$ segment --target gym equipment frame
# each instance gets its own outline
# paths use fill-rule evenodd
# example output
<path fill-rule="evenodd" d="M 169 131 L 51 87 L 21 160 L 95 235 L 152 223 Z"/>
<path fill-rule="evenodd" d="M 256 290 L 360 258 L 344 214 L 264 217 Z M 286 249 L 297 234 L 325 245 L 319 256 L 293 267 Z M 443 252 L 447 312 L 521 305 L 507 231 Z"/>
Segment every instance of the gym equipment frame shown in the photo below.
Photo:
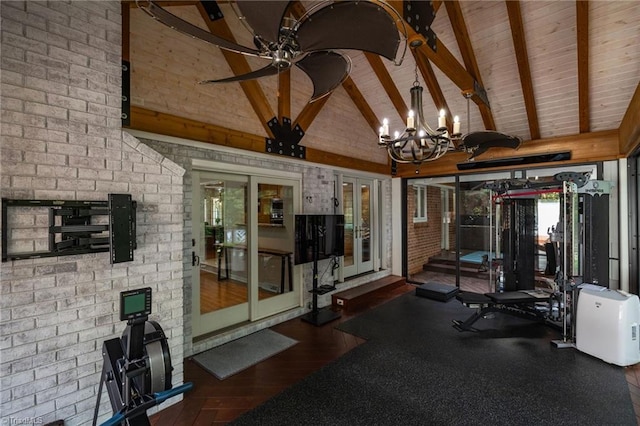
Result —
<path fill-rule="evenodd" d="M 146 412 L 150 408 L 163 402 L 167 399 L 192 389 L 193 384 L 189 382 L 175 388 L 172 387 L 172 365 L 166 336 L 157 322 L 148 320 L 148 316 L 151 312 L 151 287 L 120 292 L 120 320 L 128 322 L 121 338 L 116 338 L 104 341 L 102 350 L 103 367 L 92 425 L 96 425 L 103 385 L 106 385 L 114 415 L 101 426 L 113 426 L 121 424 L 129 426 L 149 426 L 150 422 Z"/>

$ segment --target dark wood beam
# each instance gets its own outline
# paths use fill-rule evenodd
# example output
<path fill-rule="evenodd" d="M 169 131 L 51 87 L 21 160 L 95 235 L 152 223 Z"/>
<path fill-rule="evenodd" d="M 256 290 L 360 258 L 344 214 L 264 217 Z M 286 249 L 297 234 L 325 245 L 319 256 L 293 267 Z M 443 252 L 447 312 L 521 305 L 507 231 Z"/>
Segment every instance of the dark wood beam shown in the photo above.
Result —
<path fill-rule="evenodd" d="M 521 11 L 520 5 L 520 1 L 505 1 L 508 13 L 514 47 L 522 89 L 528 120 L 531 139 L 540 139 L 540 134 L 539 123 L 529 63 Z"/>
<path fill-rule="evenodd" d="M 313 102 L 310 102 L 306 104 L 292 125 L 292 127 L 299 125 L 306 132 L 321 110 L 329 99 L 330 95 L 329 96 L 325 96 Z"/>
<path fill-rule="evenodd" d="M 222 146 L 231 147 L 264 154 L 265 146 L 265 137 L 222 127 L 139 107 L 133 106 L 131 113 L 131 125 L 127 128 L 158 134 L 177 137 Z M 389 174 L 390 170 L 387 164 L 372 162 L 329 152 L 306 147 L 306 160 L 324 165 L 383 174 Z"/>
<path fill-rule="evenodd" d="M 240 85 L 268 136 L 273 138 L 274 136 L 268 124 L 268 123 L 275 115 L 265 95 L 258 82 L 254 80 L 240 81 Z M 211 33 L 231 41 L 235 42 L 235 39 L 225 20 L 220 20 L 212 21 L 208 18 L 208 14 L 200 1 L 196 5 L 206 25 Z M 252 70 L 244 56 L 224 49 L 220 49 L 235 76 L 251 72 Z"/>
<path fill-rule="evenodd" d="M 632 98 L 620 125 L 619 132 L 619 138 L 618 145 L 621 153 L 627 157 L 631 156 L 634 152 L 640 148 L 640 83 L 639 83 Z"/>
<path fill-rule="evenodd" d="M 484 87 L 479 68 L 471 42 L 466 23 L 460 5 L 459 1 L 447 1 L 445 4 L 448 16 L 452 26 L 463 60 L 466 69 L 473 78 L 478 82 L 481 87 Z M 478 104 L 485 129 L 492 130 L 496 129 L 495 121 L 491 109 L 484 103 Z"/>
<path fill-rule="evenodd" d="M 551 163 L 549 165 L 555 167 L 562 165 L 586 163 L 586 162 L 616 160 L 620 158 L 617 142 L 619 137 L 617 129 L 604 131 L 588 133 L 552 138 L 541 139 L 524 142 L 517 151 L 507 148 L 492 148 L 478 158 L 478 161 L 538 154 L 545 154 L 563 151 L 571 151 L 572 155 L 571 160 Z M 423 177 L 476 173 L 484 169 L 475 169 L 471 171 L 461 171 L 457 170 L 457 164 L 466 162 L 469 155 L 463 152 L 452 152 L 435 161 L 425 163 L 416 174 L 416 167 L 411 164 L 402 164 L 398 166 L 396 177 Z M 512 166 L 485 169 L 491 171 L 510 170 L 515 168 Z M 640 137 L 640 129 L 637 136 Z M 540 166 L 545 164 L 536 164 Z"/>
<path fill-rule="evenodd" d="M 291 116 L 291 70 L 287 70 L 278 74 L 278 91 L 277 95 L 278 109 L 278 117 L 280 122 L 282 122 L 283 117 L 293 118 Z"/>
<path fill-rule="evenodd" d="M 589 94 L 589 1 L 580 0 L 576 2 L 576 10 L 577 46 L 578 68 L 578 82 L 579 128 L 580 133 L 585 133 L 590 131 L 590 117 Z"/>
<path fill-rule="evenodd" d="M 480 91 L 484 92 L 484 89 L 468 71 L 459 63 L 455 57 L 440 40 L 436 40 L 436 51 L 433 51 L 426 42 L 425 38 L 414 30 L 405 22 L 404 28 L 401 23 L 398 24 L 399 30 L 406 29 L 409 43 L 416 40 L 422 41 L 422 45 L 417 48 L 423 54 L 437 67 L 464 93 L 473 93 L 471 99 L 477 104 L 486 104 L 484 96 L 478 96 L 477 92 Z M 396 0 L 392 0 L 387 3 L 397 11 L 403 11 L 403 6 L 402 1 Z"/>

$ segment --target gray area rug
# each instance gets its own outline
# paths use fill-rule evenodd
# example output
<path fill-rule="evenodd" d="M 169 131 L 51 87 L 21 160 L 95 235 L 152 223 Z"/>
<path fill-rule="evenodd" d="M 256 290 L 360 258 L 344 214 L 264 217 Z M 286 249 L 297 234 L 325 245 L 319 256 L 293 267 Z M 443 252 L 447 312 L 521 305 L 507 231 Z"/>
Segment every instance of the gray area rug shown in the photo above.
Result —
<path fill-rule="evenodd" d="M 407 294 L 337 326 L 341 330 L 363 337 L 368 341 L 236 420 L 235 425 L 535 425 L 637 425 L 623 368 L 611 365 L 573 349 L 557 349 L 550 341 L 560 337 L 557 331 L 547 326 L 500 314 L 476 323 L 481 333 L 459 332 L 452 327 L 452 319 L 465 319 L 473 312 L 454 299 L 444 303 Z"/>
<path fill-rule="evenodd" d="M 219 379 L 222 380 L 285 350 L 298 342 L 288 337 L 268 329 L 265 329 L 230 342 L 196 355 L 192 359 L 205 369 Z"/>

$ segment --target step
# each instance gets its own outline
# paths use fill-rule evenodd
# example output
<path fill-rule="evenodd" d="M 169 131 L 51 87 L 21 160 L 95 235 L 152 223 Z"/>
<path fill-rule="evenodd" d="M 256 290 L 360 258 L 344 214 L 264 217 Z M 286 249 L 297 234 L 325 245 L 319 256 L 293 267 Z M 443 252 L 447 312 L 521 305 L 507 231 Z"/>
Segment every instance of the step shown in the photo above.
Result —
<path fill-rule="evenodd" d="M 380 294 L 394 289 L 403 286 L 406 282 L 404 277 L 391 275 L 365 284 L 332 294 L 332 305 L 347 311 L 355 309 L 360 306 L 367 304 L 369 300 Z"/>
<path fill-rule="evenodd" d="M 456 266 L 444 263 L 429 263 L 423 265 L 423 270 L 426 271 L 444 273 L 455 275 L 456 273 Z M 488 271 L 479 271 L 478 266 L 469 268 L 470 267 L 462 267 L 461 265 L 460 272 L 461 276 L 483 278 L 488 278 Z"/>

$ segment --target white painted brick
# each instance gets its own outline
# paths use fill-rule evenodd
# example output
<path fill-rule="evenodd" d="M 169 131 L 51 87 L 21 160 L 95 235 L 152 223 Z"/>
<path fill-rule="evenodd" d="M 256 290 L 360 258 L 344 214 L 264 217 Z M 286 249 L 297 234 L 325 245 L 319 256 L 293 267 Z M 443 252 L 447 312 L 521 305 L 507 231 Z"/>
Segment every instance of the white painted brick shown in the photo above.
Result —
<path fill-rule="evenodd" d="M 70 370 L 74 369 L 77 365 L 76 359 L 67 359 L 61 361 L 49 364 L 43 367 L 36 368 L 34 371 L 36 380 L 58 374 L 64 371 Z"/>
<path fill-rule="evenodd" d="M 87 329 L 78 335 L 79 343 L 75 345 L 63 348 L 55 352 L 55 361 L 63 361 L 74 360 L 74 365 L 78 363 L 75 361 L 77 356 L 85 353 L 89 353 L 98 352 L 98 348 L 96 346 L 95 339 L 98 337 L 94 335 L 93 339 L 82 340 L 82 334 L 88 331 Z M 62 369 L 55 374 L 61 374 L 66 371 L 72 370 L 74 369 Z M 51 355 L 51 352 L 46 353 Z"/>
<path fill-rule="evenodd" d="M 72 121 L 83 122 L 94 125 L 101 126 L 106 126 L 106 119 L 104 116 L 90 113 L 73 110 L 68 111 L 69 120 Z"/>
<path fill-rule="evenodd" d="M 36 345 L 33 343 L 20 346 L 16 346 L 3 350 L 2 357 L 2 362 L 5 363 L 14 361 L 20 359 L 27 358 L 36 352 Z"/>
<path fill-rule="evenodd" d="M 45 55 L 47 52 L 47 43 L 25 37 L 21 35 L 4 32 L 2 43 L 9 46 L 13 46 L 18 47 L 26 51 L 35 52 Z"/>
<path fill-rule="evenodd" d="M 39 164 L 60 165 L 64 165 L 67 163 L 67 159 L 66 155 L 45 153 L 31 152 L 28 151 L 24 153 L 24 161 L 28 163 Z"/>
<path fill-rule="evenodd" d="M 26 101 L 36 102 L 37 103 L 46 103 L 46 99 L 47 95 L 45 91 L 39 90 L 29 89 L 29 88 L 6 84 L 2 84 L 2 93 L 6 96 L 8 96 Z"/>
<path fill-rule="evenodd" d="M 24 318 L 33 317 L 37 315 L 44 315 L 49 314 L 55 311 L 56 307 L 56 303 L 53 301 L 49 301 L 51 302 L 47 302 L 13 308 L 11 311 L 12 317 L 14 319 L 19 319 Z"/>
<path fill-rule="evenodd" d="M 19 373 L 13 374 L 3 375 L 0 379 L 0 388 L 3 389 L 13 388 L 22 385 L 30 383 L 35 379 L 35 374 L 32 370 L 30 371 L 24 371 Z"/>
<path fill-rule="evenodd" d="M 36 400 L 38 399 L 38 395 L 48 391 L 57 386 L 56 376 L 45 378 L 38 380 L 33 380 L 28 383 L 14 387 L 12 389 L 12 394 L 14 398 L 21 398 L 30 395 L 36 394 Z"/>
<path fill-rule="evenodd" d="M 68 396 L 78 391 L 78 385 L 76 381 L 71 383 L 63 384 L 51 389 L 47 389 L 37 393 L 36 396 L 36 404 L 37 404 L 53 400 L 54 398 L 56 401 L 56 407 L 60 408 L 57 403 L 58 400 Z M 68 403 L 63 406 L 69 405 Z"/>
<path fill-rule="evenodd" d="M 31 76 L 39 78 L 47 78 L 47 68 L 43 66 L 36 66 L 33 64 L 27 64 L 26 62 L 13 59 L 9 58 L 3 58 L 2 63 L 3 69 L 3 73 L 6 70 L 22 74 L 27 76 Z"/>
<path fill-rule="evenodd" d="M 37 16 L 41 17 L 51 24 L 54 23 L 60 25 L 69 26 L 69 18 L 67 14 L 56 11 L 52 9 L 41 4 L 36 3 L 32 2 L 27 2 L 27 12 L 32 16 Z"/>
<path fill-rule="evenodd" d="M 68 348 L 78 343 L 79 340 L 78 333 L 69 333 L 52 337 L 42 340 L 37 343 L 37 349 L 38 353 L 41 353 L 53 351 L 57 351 L 64 348 Z"/>
<path fill-rule="evenodd" d="M 106 164 L 104 159 L 100 158 L 91 158 L 85 157 L 68 155 L 68 165 L 72 167 L 91 169 L 104 169 Z"/>

